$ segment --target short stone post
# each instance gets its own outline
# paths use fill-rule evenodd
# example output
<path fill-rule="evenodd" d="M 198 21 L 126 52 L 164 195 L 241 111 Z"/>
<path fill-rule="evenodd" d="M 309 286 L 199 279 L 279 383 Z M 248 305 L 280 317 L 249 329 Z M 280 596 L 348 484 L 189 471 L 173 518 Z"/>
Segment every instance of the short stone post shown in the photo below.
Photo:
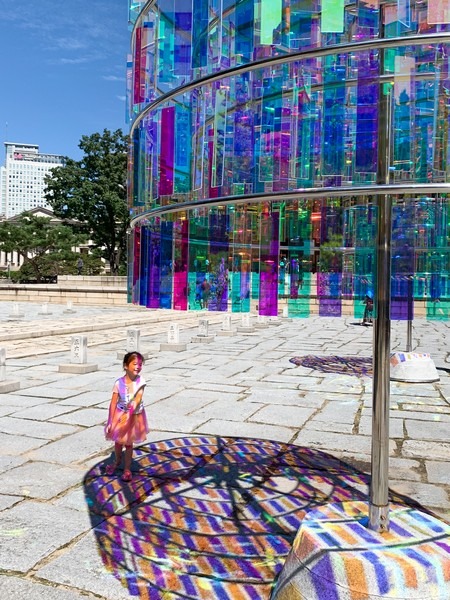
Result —
<path fill-rule="evenodd" d="M 8 316 L 8 320 L 18 320 L 24 318 L 24 314 L 20 310 L 19 304 L 15 303 L 13 305 L 13 309 L 12 313 Z"/>
<path fill-rule="evenodd" d="M 144 359 L 148 359 L 148 354 L 141 351 L 140 343 L 141 333 L 140 329 L 133 328 L 127 330 L 126 346 L 125 353 L 134 352 L 139 352 L 143 355 Z M 124 352 L 117 352 L 117 358 L 123 360 Z"/>
<path fill-rule="evenodd" d="M 70 314 L 70 313 L 74 313 L 76 312 L 73 308 L 73 302 L 71 301 L 67 301 L 66 309 L 63 310 L 63 313 Z"/>
<path fill-rule="evenodd" d="M 87 363 L 87 336 L 81 335 L 73 335 L 71 339 L 70 364 L 59 365 L 59 372 L 62 372 L 78 374 L 83 374 L 93 372 L 98 370 L 97 364 Z"/>
<path fill-rule="evenodd" d="M 0 394 L 4 393 L 8 393 L 16 391 L 20 388 L 20 382 L 18 381 L 6 380 L 6 350 L 3 346 L 0 349 Z"/>
<path fill-rule="evenodd" d="M 141 333 L 139 329 L 127 329 L 127 339 L 126 348 L 127 352 L 140 351 L 140 335 Z"/>
<path fill-rule="evenodd" d="M 43 303 L 41 309 L 41 311 L 37 314 L 46 315 L 53 314 L 49 311 L 48 307 L 48 303 Z"/>
<path fill-rule="evenodd" d="M 252 333 L 256 330 L 251 326 L 250 321 L 250 313 L 242 313 L 242 317 L 241 326 L 236 329 L 240 333 Z"/>
<path fill-rule="evenodd" d="M 193 337 L 190 342 L 197 343 L 209 343 L 214 340 L 214 336 L 208 334 L 209 323 L 207 319 L 199 319 L 199 328 L 198 335 Z"/>
<path fill-rule="evenodd" d="M 160 351 L 173 351 L 177 352 L 184 351 L 188 348 L 186 343 L 180 343 L 180 329 L 178 323 L 170 323 L 168 333 L 168 342 L 160 344 Z"/>
<path fill-rule="evenodd" d="M 257 321 L 255 327 L 259 329 L 262 329 L 267 327 L 268 326 L 268 322 L 266 317 L 263 315 L 258 315 L 257 317 Z"/>
<path fill-rule="evenodd" d="M 222 326 L 221 330 L 218 331 L 217 335 L 220 336 L 233 336 L 236 330 L 232 330 L 231 321 L 231 314 L 227 313 L 226 312 L 223 316 Z"/>
<path fill-rule="evenodd" d="M 4 348 L 0 348 L 0 382 L 5 381 L 6 377 L 6 349 Z"/>
<path fill-rule="evenodd" d="M 71 359 L 71 363 L 79 364 L 83 364 L 87 363 L 87 336 L 80 335 L 76 335 L 71 337 L 71 353 L 70 357 Z"/>

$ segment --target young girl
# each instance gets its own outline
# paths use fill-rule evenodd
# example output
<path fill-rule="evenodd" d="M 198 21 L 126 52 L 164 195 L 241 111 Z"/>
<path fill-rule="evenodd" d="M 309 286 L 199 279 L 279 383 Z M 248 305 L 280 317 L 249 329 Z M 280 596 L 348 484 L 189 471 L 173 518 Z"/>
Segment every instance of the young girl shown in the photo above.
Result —
<path fill-rule="evenodd" d="M 109 410 L 108 420 L 105 426 L 105 438 L 115 442 L 115 462 L 106 466 L 106 475 L 112 475 L 121 466 L 123 447 L 125 447 L 124 469 L 121 480 L 132 481 L 131 465 L 133 449 L 133 443 L 139 443 L 145 441 L 149 429 L 143 403 L 143 394 L 146 383 L 144 378 L 140 376 L 144 360 L 140 353 L 135 351 L 125 354 L 123 361 L 124 375 L 116 380 L 114 384 Z"/>

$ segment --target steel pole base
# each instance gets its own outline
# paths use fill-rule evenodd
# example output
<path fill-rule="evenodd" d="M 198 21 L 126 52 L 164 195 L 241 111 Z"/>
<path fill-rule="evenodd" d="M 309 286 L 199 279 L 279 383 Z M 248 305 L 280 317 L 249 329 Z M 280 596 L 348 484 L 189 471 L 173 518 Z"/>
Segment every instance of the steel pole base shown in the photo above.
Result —
<path fill-rule="evenodd" d="M 368 528 L 379 533 L 383 533 L 389 531 L 389 505 L 383 506 L 378 506 L 371 504 L 369 506 L 369 521 Z"/>

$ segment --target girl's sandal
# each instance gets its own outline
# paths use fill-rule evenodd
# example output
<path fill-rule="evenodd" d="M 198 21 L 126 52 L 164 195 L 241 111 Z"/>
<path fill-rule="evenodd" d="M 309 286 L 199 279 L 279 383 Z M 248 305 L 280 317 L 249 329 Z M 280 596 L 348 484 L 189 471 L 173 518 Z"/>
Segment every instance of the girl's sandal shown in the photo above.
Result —
<path fill-rule="evenodd" d="M 130 482 L 132 479 L 132 474 L 130 470 L 126 469 L 125 469 L 122 475 L 121 479 L 126 482 Z"/>
<path fill-rule="evenodd" d="M 106 475 L 110 476 L 114 475 L 115 472 L 118 467 L 119 466 L 113 463 L 111 463 L 106 466 L 105 471 Z"/>

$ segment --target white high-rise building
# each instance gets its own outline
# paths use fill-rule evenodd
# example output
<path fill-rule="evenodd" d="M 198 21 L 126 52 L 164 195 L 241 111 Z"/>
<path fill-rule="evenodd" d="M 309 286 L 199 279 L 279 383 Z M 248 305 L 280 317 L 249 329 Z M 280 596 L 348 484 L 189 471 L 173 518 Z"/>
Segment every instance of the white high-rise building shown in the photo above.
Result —
<path fill-rule="evenodd" d="M 54 167 L 63 165 L 63 157 L 58 155 L 46 154 L 39 153 L 39 145 L 5 142 L 6 152 L 5 166 L 1 167 L 0 180 L 0 215 L 9 218 L 25 211 L 39 207 L 50 208 L 46 202 L 44 195 L 45 187 L 44 178 Z"/>

